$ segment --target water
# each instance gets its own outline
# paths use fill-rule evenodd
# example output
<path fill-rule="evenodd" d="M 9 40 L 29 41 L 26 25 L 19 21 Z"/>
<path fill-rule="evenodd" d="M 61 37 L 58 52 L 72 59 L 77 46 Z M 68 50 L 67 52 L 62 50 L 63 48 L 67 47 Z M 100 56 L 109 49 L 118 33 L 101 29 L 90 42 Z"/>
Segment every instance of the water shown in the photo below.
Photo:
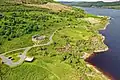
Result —
<path fill-rule="evenodd" d="M 104 35 L 106 38 L 104 42 L 109 48 L 109 50 L 105 52 L 102 52 L 96 55 L 91 58 L 90 58 L 89 62 L 101 70 L 105 72 L 110 74 L 114 79 L 111 80 L 120 80 L 120 10 L 106 9 L 90 8 L 82 8 L 85 10 L 89 13 L 95 14 L 97 15 L 101 15 L 108 16 L 112 17 L 112 18 L 109 25 L 108 26 L 106 30 L 103 30 L 99 32 Z"/>

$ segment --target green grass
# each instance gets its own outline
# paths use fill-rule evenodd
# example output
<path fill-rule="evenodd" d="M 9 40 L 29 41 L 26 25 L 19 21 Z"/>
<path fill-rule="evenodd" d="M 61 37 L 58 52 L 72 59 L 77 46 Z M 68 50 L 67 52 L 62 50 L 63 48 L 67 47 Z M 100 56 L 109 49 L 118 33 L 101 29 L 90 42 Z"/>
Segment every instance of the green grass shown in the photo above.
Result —
<path fill-rule="evenodd" d="M 17 67 L 11 68 L 3 64 L 0 64 L 0 79 L 7 80 L 77 80 L 81 79 L 86 80 L 108 80 L 99 73 L 95 73 L 97 72 L 92 68 L 87 67 L 86 62 L 81 58 L 84 54 L 84 52 L 86 52 L 90 53 L 95 50 L 102 49 L 106 48 L 106 47 L 102 41 L 101 37 L 98 33 L 98 30 L 104 27 L 107 22 L 107 17 L 97 17 L 94 15 L 90 14 L 86 14 L 83 10 L 74 8 L 70 11 L 66 11 L 62 12 L 61 11 L 55 12 L 51 10 L 47 9 L 32 7 L 30 7 L 22 5 L 8 4 L 3 5 L 5 6 L 0 6 L 1 13 L 5 16 L 4 17 L 0 17 L 0 52 L 1 54 L 8 51 L 20 48 L 22 48 L 34 45 L 32 41 L 32 36 L 37 34 L 41 35 L 45 35 L 47 38 L 40 43 L 45 43 L 49 41 L 48 39 L 55 30 L 57 30 L 57 31 L 53 37 L 53 42 L 51 45 L 33 48 L 28 51 L 27 56 L 35 57 L 34 61 L 32 62 L 25 62 L 19 66 Z M 14 58 L 16 60 L 12 60 L 15 62 L 19 60 L 18 56 L 18 54 L 24 51 L 15 51 L 17 52 L 8 53 L 4 56 L 10 56 Z M 90 17 L 95 18 L 95 19 L 99 19 L 101 21 L 99 23 L 93 24 L 83 19 Z M 60 52 L 60 51 L 56 50 L 60 48 L 65 48 L 68 44 L 72 47 L 67 51 L 64 50 Z M 89 76 L 88 74 L 94 74 L 93 76 Z"/>
<path fill-rule="evenodd" d="M 47 57 L 47 58 L 42 59 L 38 59 L 33 62 L 34 63 L 29 63 L 25 62 L 24 64 L 16 68 L 12 69 L 11 70 L 7 72 L 5 76 L 3 76 L 4 80 L 9 80 L 7 79 L 13 80 L 17 80 L 19 76 L 19 80 L 71 80 L 69 79 L 74 80 L 79 79 L 79 77 L 77 73 L 70 67 L 71 66 L 64 63 L 60 63 L 59 61 L 54 61 L 54 59 L 51 60 L 51 59 Z"/>

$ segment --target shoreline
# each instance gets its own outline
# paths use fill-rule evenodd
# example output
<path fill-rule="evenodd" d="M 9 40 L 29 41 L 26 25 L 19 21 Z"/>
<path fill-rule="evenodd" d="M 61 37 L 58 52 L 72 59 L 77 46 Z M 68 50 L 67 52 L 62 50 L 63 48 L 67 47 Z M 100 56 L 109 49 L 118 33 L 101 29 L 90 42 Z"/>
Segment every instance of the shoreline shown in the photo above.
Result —
<path fill-rule="evenodd" d="M 91 68 L 97 73 L 103 77 L 107 79 L 104 80 L 108 79 L 106 80 L 116 80 L 112 77 L 113 76 L 108 73 L 95 66 L 93 66 L 95 65 L 91 63 L 88 61 L 96 55 L 98 54 L 95 53 L 93 54 L 89 57 L 90 58 L 85 59 L 87 66 L 87 67 Z"/>
<path fill-rule="evenodd" d="M 103 36 L 100 32 L 99 35 L 101 35 L 102 39 L 102 41 L 104 44 L 105 45 L 106 45 L 106 48 L 102 50 L 97 50 L 92 53 L 97 53 L 107 51 L 109 50 L 108 46 L 103 42 L 105 41 L 105 36 Z M 106 29 L 110 23 L 110 21 L 111 17 L 108 17 L 108 21 L 103 29 L 97 30 L 99 31 L 106 30 Z"/>
<path fill-rule="evenodd" d="M 86 65 L 94 70 L 98 73 L 102 75 L 104 77 L 109 79 L 107 80 L 109 80 L 113 79 L 111 75 L 108 73 L 101 70 L 95 66 L 93 65 L 95 64 L 90 63 L 88 60 L 90 59 L 101 52 L 104 52 L 109 50 L 108 46 L 106 44 L 104 43 L 105 39 L 105 35 L 104 37 L 100 32 L 100 34 L 102 37 L 102 41 L 104 44 L 105 45 L 107 46 L 105 49 L 101 50 L 92 51 L 94 52 L 91 54 L 85 53 L 85 58 L 84 59 L 86 63 Z M 103 29 L 98 30 L 98 31 L 105 30 L 107 28 L 110 23 L 110 21 L 111 17 L 108 17 L 108 21 Z"/>
<path fill-rule="evenodd" d="M 85 59 L 89 58 L 92 54 L 93 56 L 95 52 L 96 53 L 107 51 L 110 49 L 108 47 L 105 43 L 104 45 L 106 45 L 106 48 L 102 50 L 97 50 L 92 52 L 94 53 L 90 54 L 89 54 L 85 52 L 84 53 L 86 54 Z M 97 31 L 105 30 L 108 26 L 110 23 L 109 21 L 111 17 L 108 17 L 108 21 L 103 29 Z M 103 44 L 105 40 L 105 36 L 101 35 L 103 34 L 100 34 L 102 38 L 102 39 Z"/>

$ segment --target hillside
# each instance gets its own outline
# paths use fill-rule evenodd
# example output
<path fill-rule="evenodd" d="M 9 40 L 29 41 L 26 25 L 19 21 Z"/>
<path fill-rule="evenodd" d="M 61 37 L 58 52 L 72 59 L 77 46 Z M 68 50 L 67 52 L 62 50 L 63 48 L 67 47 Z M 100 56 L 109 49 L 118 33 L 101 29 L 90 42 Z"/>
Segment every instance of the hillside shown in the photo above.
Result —
<path fill-rule="evenodd" d="M 109 80 L 103 74 L 97 71 L 92 67 L 85 62 L 85 59 L 95 51 L 99 50 L 103 50 L 107 48 L 107 46 L 101 41 L 103 40 L 102 35 L 99 34 L 98 30 L 103 29 L 107 23 L 108 22 L 108 18 L 107 17 L 103 17 L 97 16 L 90 14 L 86 14 L 83 10 L 60 4 L 50 0 L 39 0 L 41 2 L 35 3 L 33 2 L 39 1 L 37 0 L 33 0 L 28 5 L 29 0 L 27 0 L 28 2 L 19 2 L 24 0 L 17 0 L 14 1 L 12 0 L 7 1 L 4 1 L 2 2 L 5 3 L 0 5 L 0 59 L 0 80 Z M 42 2 L 46 1 L 46 3 Z"/>
<path fill-rule="evenodd" d="M 1 0 L 2 5 L 4 3 L 8 3 L 6 2 L 11 3 L 18 3 L 31 4 L 45 4 L 49 2 L 56 2 L 52 0 Z"/>
<path fill-rule="evenodd" d="M 116 9 L 120 9 L 120 1 L 112 2 L 107 2 L 100 1 L 96 2 L 60 2 L 68 5 L 76 6 L 87 7 L 92 7 L 105 8 Z"/>

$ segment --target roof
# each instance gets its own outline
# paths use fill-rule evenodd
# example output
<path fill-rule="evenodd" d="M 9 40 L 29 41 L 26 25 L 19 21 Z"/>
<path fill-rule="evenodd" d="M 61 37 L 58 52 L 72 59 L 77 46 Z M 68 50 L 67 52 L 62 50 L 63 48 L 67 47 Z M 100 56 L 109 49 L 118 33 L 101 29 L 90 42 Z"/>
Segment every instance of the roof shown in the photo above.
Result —
<path fill-rule="evenodd" d="M 45 39 L 45 36 L 41 36 L 36 38 L 37 40 L 41 40 Z"/>
<path fill-rule="evenodd" d="M 32 62 L 34 59 L 34 57 L 26 57 L 25 61 Z"/>
<path fill-rule="evenodd" d="M 41 40 L 45 39 L 46 36 L 34 35 L 36 36 L 32 36 L 32 38 L 37 40 Z"/>

